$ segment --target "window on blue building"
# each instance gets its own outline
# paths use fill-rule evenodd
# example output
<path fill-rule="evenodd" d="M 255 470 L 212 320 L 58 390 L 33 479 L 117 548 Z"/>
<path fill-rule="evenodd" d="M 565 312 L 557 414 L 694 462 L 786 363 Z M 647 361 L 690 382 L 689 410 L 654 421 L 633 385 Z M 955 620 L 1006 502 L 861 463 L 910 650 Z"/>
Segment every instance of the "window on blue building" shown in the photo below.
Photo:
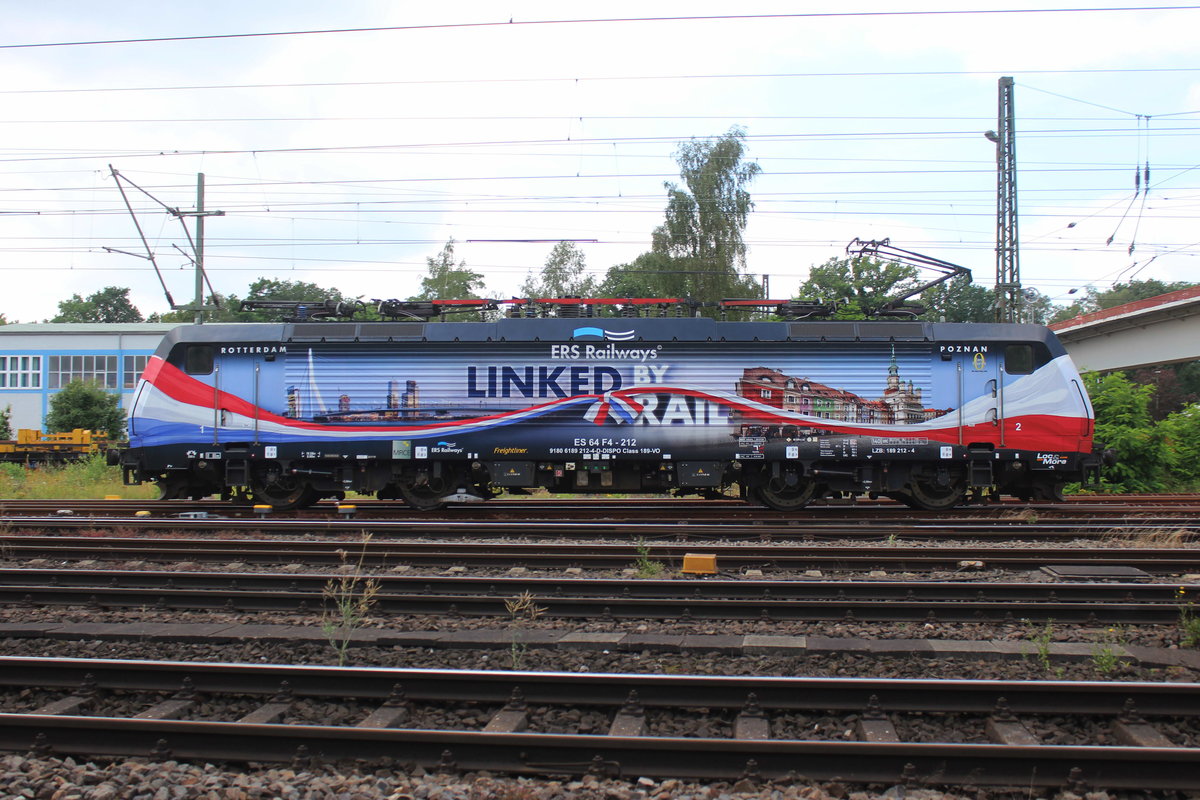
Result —
<path fill-rule="evenodd" d="M 0 389 L 10 389 L 41 388 L 41 356 L 26 356 L 9 355 L 0 357 Z"/>
<path fill-rule="evenodd" d="M 48 356 L 48 389 L 59 389 L 74 380 L 94 382 L 107 389 L 117 389 L 117 355 L 71 355 L 69 356 Z"/>
<path fill-rule="evenodd" d="M 125 355 L 123 358 L 123 388 L 128 389 L 132 389 L 136 388 L 137 383 L 145 369 L 150 357 L 149 355 Z"/>

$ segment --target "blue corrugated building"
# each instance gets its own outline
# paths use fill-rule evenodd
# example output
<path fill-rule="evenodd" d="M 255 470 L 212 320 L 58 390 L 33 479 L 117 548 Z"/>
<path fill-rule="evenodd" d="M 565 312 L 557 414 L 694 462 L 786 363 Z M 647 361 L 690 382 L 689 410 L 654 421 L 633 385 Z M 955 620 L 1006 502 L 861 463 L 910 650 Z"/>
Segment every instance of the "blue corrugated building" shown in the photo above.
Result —
<path fill-rule="evenodd" d="M 51 397 L 71 380 L 80 379 L 95 381 L 108 390 L 120 395 L 123 407 L 128 407 L 145 364 L 165 334 L 179 323 L 18 323 L 0 326 L 0 408 L 11 407 L 11 429 L 42 429 Z"/>

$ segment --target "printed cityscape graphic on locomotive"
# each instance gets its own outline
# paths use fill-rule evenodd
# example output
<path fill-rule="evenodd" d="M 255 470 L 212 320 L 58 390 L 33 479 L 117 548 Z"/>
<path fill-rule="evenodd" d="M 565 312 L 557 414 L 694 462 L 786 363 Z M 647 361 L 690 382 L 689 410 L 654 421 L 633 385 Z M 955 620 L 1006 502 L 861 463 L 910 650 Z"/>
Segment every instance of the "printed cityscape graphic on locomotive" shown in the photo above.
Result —
<path fill-rule="evenodd" d="M 148 365 L 129 415 L 130 447 L 120 454 L 126 482 L 155 481 L 166 498 L 220 495 L 294 508 L 349 491 L 403 499 L 418 509 L 535 487 L 570 493 L 686 492 L 713 495 L 735 486 L 743 497 L 782 511 L 800 509 L 814 498 L 837 493 L 887 495 L 924 509 L 952 508 L 973 490 L 1002 492 L 1026 499 L 1057 499 L 1065 482 L 1081 480 L 1100 464 L 1093 447 L 1093 413 L 1078 373 L 1055 336 L 1043 326 L 899 321 L 721 321 L 700 317 L 570 317 L 504 318 L 492 322 L 312 321 L 184 326 L 168 335 Z M 557 300 L 576 314 L 591 313 L 590 301 Z"/>

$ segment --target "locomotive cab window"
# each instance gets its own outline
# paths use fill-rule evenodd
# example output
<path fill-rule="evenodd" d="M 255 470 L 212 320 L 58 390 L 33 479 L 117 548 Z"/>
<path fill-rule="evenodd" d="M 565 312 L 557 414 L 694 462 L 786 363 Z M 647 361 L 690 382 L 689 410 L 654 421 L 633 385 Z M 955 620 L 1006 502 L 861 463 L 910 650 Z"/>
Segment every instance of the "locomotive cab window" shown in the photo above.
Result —
<path fill-rule="evenodd" d="M 1004 356 L 1006 373 L 1012 375 L 1020 375 L 1031 374 L 1034 370 L 1034 358 L 1032 345 L 1023 344 L 1006 346 Z"/>
<path fill-rule="evenodd" d="M 211 345 L 190 345 L 186 348 L 185 357 L 185 369 L 186 373 L 194 375 L 209 374 L 213 372 L 214 362 L 214 353 Z"/>

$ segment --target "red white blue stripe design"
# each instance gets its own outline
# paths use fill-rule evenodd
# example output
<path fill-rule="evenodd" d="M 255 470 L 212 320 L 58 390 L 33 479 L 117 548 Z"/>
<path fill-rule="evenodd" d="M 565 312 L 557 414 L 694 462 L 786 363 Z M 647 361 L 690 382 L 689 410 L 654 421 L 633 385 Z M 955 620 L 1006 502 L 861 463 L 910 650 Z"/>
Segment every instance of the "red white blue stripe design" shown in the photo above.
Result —
<path fill-rule="evenodd" d="M 1004 443 L 1009 448 L 1074 451 L 1091 448 L 1091 413 L 1073 366 L 1065 355 L 1004 386 L 1004 417 L 997 418 L 995 397 L 971 397 L 960 407 L 935 418 L 910 424 L 858 424 L 791 412 L 739 395 L 706 387 L 665 384 L 636 385 L 609 392 L 556 398 L 518 409 L 484 414 L 464 419 L 361 422 L 318 422 L 275 414 L 234 393 L 219 390 L 155 356 L 143 376 L 130 420 L 131 441 L 137 446 L 246 439 L 251 430 L 259 442 L 360 441 L 460 436 L 501 427 L 534 424 L 567 432 L 572 424 L 637 426 L 654 424 L 645 416 L 649 396 L 691 398 L 720 409 L 694 428 L 709 431 L 713 438 L 727 439 L 735 424 L 789 425 L 833 433 L 887 437 L 921 437 L 942 443 L 999 442 L 1003 425 Z"/>

